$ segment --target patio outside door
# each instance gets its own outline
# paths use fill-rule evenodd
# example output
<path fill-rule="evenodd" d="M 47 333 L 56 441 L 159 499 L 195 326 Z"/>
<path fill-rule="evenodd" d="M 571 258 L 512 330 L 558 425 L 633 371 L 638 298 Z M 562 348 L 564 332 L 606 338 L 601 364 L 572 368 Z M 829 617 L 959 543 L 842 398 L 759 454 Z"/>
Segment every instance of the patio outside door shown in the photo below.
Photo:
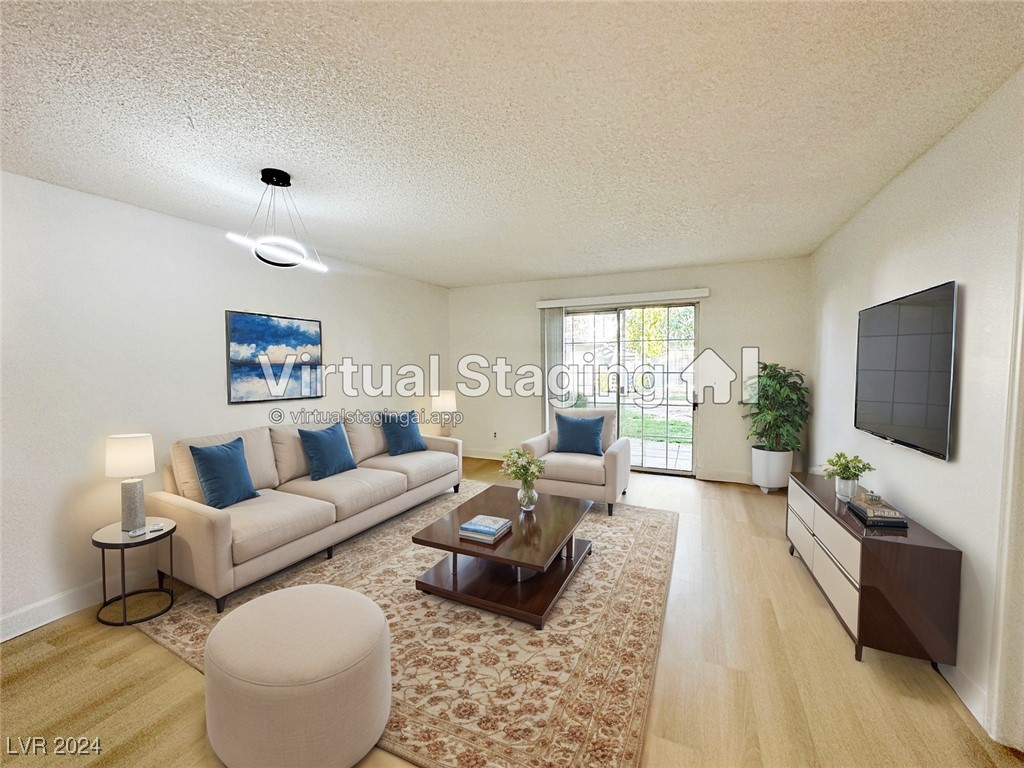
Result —
<path fill-rule="evenodd" d="M 686 396 L 692 384 L 692 372 L 684 372 L 696 357 L 696 305 L 628 307 L 566 314 L 564 329 L 564 362 L 579 371 L 576 381 L 577 390 L 570 402 L 576 407 L 604 407 L 618 410 L 618 434 L 631 440 L 632 468 L 679 474 L 694 474 L 693 408 Z"/>

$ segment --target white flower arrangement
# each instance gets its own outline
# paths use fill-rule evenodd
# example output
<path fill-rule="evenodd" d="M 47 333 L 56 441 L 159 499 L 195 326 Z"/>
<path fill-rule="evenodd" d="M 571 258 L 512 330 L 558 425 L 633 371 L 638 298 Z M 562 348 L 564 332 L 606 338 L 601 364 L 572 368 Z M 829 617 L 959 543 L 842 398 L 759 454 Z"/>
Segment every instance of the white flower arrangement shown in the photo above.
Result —
<path fill-rule="evenodd" d="M 503 455 L 503 462 L 499 471 L 499 475 L 521 482 L 532 484 L 544 470 L 545 462 L 518 448 L 512 448 Z"/>

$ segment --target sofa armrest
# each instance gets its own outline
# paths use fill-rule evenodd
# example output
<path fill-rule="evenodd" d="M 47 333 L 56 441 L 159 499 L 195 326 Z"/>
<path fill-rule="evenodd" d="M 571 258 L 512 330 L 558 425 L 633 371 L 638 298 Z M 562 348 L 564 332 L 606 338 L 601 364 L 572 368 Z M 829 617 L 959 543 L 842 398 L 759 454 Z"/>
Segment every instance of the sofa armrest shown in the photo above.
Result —
<path fill-rule="evenodd" d="M 458 463 L 458 472 L 459 482 L 462 478 L 463 454 L 463 444 L 461 439 L 441 436 L 427 435 L 423 435 L 423 440 L 426 445 L 428 450 L 444 452 L 450 453 L 456 456 Z"/>
<path fill-rule="evenodd" d="M 523 442 L 521 446 L 522 450 L 536 458 L 546 455 L 550 450 L 550 442 L 553 432 L 549 431 Z"/>
<path fill-rule="evenodd" d="M 458 457 L 461 464 L 462 456 L 462 440 L 455 438 L 431 435 L 422 435 L 422 439 L 426 445 L 428 450 L 452 453 Z"/>
<path fill-rule="evenodd" d="M 157 491 L 145 495 L 146 515 L 172 519 L 177 524 L 173 539 L 175 578 L 192 585 L 216 598 L 229 594 L 234 588 L 231 521 L 228 512 L 164 491 Z M 170 573 L 170 563 L 166 546 L 158 549 L 158 568 L 165 573 Z"/>
<path fill-rule="evenodd" d="M 631 462 L 631 447 L 629 438 L 622 437 L 611 444 L 605 454 L 605 475 L 606 501 L 614 503 L 628 485 Z"/>

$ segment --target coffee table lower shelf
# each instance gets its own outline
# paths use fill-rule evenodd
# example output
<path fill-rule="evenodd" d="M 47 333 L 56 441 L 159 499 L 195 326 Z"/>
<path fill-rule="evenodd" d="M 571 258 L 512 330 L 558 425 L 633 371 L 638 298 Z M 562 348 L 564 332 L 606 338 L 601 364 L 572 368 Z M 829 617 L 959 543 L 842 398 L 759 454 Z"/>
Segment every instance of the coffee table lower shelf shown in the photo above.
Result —
<path fill-rule="evenodd" d="M 563 554 L 555 559 L 547 571 L 541 572 L 523 581 L 517 581 L 516 572 L 513 566 L 470 555 L 449 555 L 424 573 L 414 584 L 418 590 L 529 623 L 541 630 L 555 603 L 592 548 L 591 541 L 575 537 L 574 557 L 568 558 Z M 452 574 L 451 557 L 456 557 L 456 574 Z"/>

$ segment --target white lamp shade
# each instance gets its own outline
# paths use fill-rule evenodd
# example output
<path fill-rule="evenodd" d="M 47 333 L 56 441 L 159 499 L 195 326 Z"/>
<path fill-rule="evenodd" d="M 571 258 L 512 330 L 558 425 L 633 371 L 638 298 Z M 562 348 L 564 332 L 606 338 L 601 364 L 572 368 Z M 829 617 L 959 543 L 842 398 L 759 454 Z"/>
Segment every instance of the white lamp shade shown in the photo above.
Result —
<path fill-rule="evenodd" d="M 136 477 L 154 472 L 155 464 L 152 434 L 122 434 L 107 436 L 106 441 L 106 477 Z"/>
<path fill-rule="evenodd" d="M 456 392 L 453 390 L 441 390 L 438 396 L 432 398 L 432 411 L 436 413 L 453 412 L 457 412 L 456 397 Z"/>

